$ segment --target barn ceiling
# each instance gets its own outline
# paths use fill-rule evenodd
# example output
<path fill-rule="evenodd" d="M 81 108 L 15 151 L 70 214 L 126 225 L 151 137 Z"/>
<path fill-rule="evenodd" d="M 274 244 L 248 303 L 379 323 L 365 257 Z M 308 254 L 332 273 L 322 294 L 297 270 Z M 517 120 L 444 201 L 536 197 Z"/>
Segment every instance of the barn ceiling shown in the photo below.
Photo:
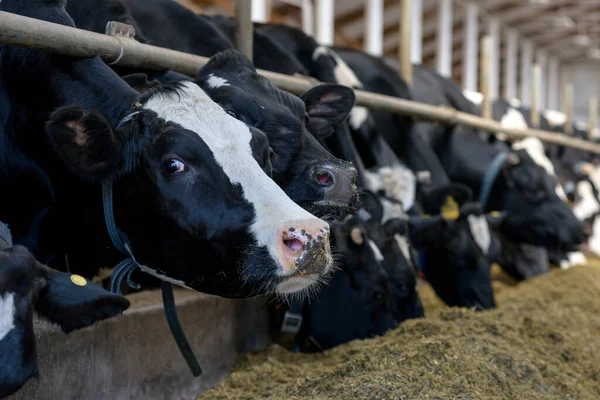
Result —
<path fill-rule="evenodd" d="M 534 43 L 536 50 L 543 49 L 551 56 L 556 56 L 563 62 L 571 62 L 583 59 L 600 59 L 600 0 L 478 0 L 474 2 L 480 7 L 480 36 L 487 33 L 488 20 L 492 16 L 499 19 L 502 27 L 502 37 L 501 44 L 505 43 L 505 35 L 508 30 L 514 30 L 523 38 L 527 38 Z M 362 48 L 365 28 L 364 0 L 335 0 L 336 14 L 335 38 L 336 44 Z M 435 66 L 438 0 L 423 0 L 423 65 Z M 461 82 L 464 34 L 464 20 L 466 0 L 454 0 L 453 17 L 453 76 L 457 81 Z M 400 15 L 400 0 L 384 0 L 384 51 L 386 55 L 393 56 L 397 54 L 399 39 L 398 23 Z M 272 9 L 271 20 L 301 27 L 301 17 L 300 8 L 291 4 L 300 4 L 301 0 L 272 0 Z M 234 0 L 178 0 L 183 4 L 198 11 L 203 10 L 209 13 L 234 13 Z"/>

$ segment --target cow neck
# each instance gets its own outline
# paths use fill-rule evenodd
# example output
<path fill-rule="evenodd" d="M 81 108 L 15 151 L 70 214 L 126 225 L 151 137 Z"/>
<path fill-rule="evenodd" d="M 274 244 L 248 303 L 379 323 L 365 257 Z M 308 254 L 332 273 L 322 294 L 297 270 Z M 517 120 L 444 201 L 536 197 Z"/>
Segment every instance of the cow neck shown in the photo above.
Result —
<path fill-rule="evenodd" d="M 120 286 L 124 278 L 126 282 L 131 288 L 138 289 L 141 287 L 132 281 L 131 275 L 135 270 L 140 269 L 145 270 L 136 261 L 132 250 L 125 234 L 117 228 L 114 218 L 113 201 L 113 181 L 105 181 L 102 185 L 102 196 L 104 217 L 106 226 L 112 243 L 115 248 L 127 257 L 117 265 L 114 269 L 111 276 L 111 292 L 121 294 Z M 170 329 L 181 353 L 189 367 L 195 377 L 202 375 L 202 370 L 200 365 L 183 330 L 177 314 L 174 298 L 173 287 L 171 283 L 163 279 L 161 282 L 161 290 L 166 318 Z"/>

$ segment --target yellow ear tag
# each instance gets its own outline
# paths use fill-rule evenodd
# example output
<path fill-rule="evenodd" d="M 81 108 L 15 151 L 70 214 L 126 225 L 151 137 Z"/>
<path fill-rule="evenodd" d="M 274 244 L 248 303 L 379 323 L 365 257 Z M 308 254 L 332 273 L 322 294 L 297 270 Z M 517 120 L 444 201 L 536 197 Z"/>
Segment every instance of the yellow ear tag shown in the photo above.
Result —
<path fill-rule="evenodd" d="M 423 214 L 422 217 L 425 218 L 429 218 L 432 217 L 428 214 Z"/>
<path fill-rule="evenodd" d="M 73 284 L 83 287 L 84 286 L 88 283 L 87 282 L 85 278 L 79 275 L 74 274 L 70 276 L 70 280 L 71 280 Z"/>
<path fill-rule="evenodd" d="M 458 205 L 455 201 L 452 196 L 446 196 L 446 202 L 441 206 L 440 213 L 444 219 L 449 220 L 457 220 L 459 217 L 459 209 Z"/>
<path fill-rule="evenodd" d="M 498 211 L 494 211 L 490 212 L 490 214 L 491 216 L 496 218 L 501 216 L 501 213 Z"/>

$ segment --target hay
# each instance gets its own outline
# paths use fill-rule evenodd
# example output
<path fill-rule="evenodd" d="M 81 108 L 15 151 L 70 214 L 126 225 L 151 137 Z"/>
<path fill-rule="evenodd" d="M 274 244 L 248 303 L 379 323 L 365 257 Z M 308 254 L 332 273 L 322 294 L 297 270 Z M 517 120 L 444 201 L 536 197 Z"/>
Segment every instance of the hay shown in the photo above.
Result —
<path fill-rule="evenodd" d="M 598 358 L 600 347 L 600 264 L 565 271 L 555 270 L 548 274 L 511 287 L 506 281 L 495 281 L 499 309 L 479 314 L 469 310 L 442 308 L 427 287 L 421 288 L 429 313 L 428 319 L 407 322 L 383 337 L 350 343 L 322 354 L 293 354 L 273 345 L 267 352 L 242 356 L 229 379 L 201 397 L 205 399 L 239 400 L 244 399 L 560 399 L 600 399 L 600 364 Z"/>

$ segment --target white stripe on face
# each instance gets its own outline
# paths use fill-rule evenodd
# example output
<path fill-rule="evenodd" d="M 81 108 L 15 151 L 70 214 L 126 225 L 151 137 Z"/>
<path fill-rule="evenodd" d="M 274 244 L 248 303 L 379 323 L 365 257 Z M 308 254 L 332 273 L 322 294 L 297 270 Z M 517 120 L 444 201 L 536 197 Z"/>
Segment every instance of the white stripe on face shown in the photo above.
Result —
<path fill-rule="evenodd" d="M 415 270 L 415 266 L 413 264 L 410 252 L 410 249 L 408 241 L 406 237 L 399 234 L 394 234 L 394 238 L 402 253 L 409 265 L 413 270 Z"/>
<path fill-rule="evenodd" d="M 253 234 L 258 246 L 266 246 L 272 258 L 278 260 L 276 250 L 280 240 L 279 236 L 283 227 L 288 228 L 287 224 L 298 222 L 322 225 L 324 229 L 328 229 L 328 224 L 309 213 L 293 202 L 263 171 L 254 158 L 250 144 L 252 137 L 250 129 L 240 121 L 228 115 L 221 107 L 211 100 L 203 90 L 192 82 L 184 82 L 178 93 L 155 94 L 142 107 L 153 111 L 162 119 L 176 123 L 185 129 L 195 132 L 211 150 L 216 161 L 233 184 L 240 184 L 244 198 L 254 207 L 255 219 L 250 229 Z"/>
<path fill-rule="evenodd" d="M 580 200 L 576 202 L 573 208 L 573 212 L 576 217 L 581 221 L 582 221 L 590 217 L 597 212 L 600 211 L 600 205 L 598 201 L 594 195 L 592 186 L 589 181 L 578 181 L 576 188 L 577 193 L 580 198 Z"/>
<path fill-rule="evenodd" d="M 376 172 L 366 171 L 365 176 L 365 185 L 367 189 L 375 193 L 381 190 L 385 191 L 385 196 L 401 202 L 405 211 L 410 210 L 414 204 L 416 193 L 416 178 L 413 172 L 405 166 L 400 163 L 390 167 L 382 167 L 376 170 Z"/>
<path fill-rule="evenodd" d="M 374 254 L 377 261 L 382 262 L 384 259 L 384 257 L 381 252 L 377 245 L 371 240 L 369 238 L 368 243 L 369 245 Z"/>
<path fill-rule="evenodd" d="M 14 293 L 7 293 L 0 297 L 0 342 L 14 327 L 14 315 L 15 311 L 14 302 Z"/>
<path fill-rule="evenodd" d="M 215 75 L 211 73 L 208 78 L 207 83 L 211 89 L 220 88 L 218 87 L 226 86 L 230 86 L 230 85 L 226 79 L 216 76 Z"/>
<path fill-rule="evenodd" d="M 474 215 L 470 215 L 467 217 L 469 225 L 471 234 L 474 240 L 478 246 L 482 251 L 484 255 L 488 254 L 491 241 L 491 237 L 490 232 L 485 215 L 476 216 Z"/>
<path fill-rule="evenodd" d="M 512 150 L 525 150 L 535 163 L 543 168 L 550 176 L 555 177 L 555 169 L 550 159 L 546 155 L 543 143 L 537 137 L 528 137 L 512 144 Z M 560 183 L 556 182 L 555 191 L 558 197 L 564 202 L 568 202 L 566 194 Z"/>

